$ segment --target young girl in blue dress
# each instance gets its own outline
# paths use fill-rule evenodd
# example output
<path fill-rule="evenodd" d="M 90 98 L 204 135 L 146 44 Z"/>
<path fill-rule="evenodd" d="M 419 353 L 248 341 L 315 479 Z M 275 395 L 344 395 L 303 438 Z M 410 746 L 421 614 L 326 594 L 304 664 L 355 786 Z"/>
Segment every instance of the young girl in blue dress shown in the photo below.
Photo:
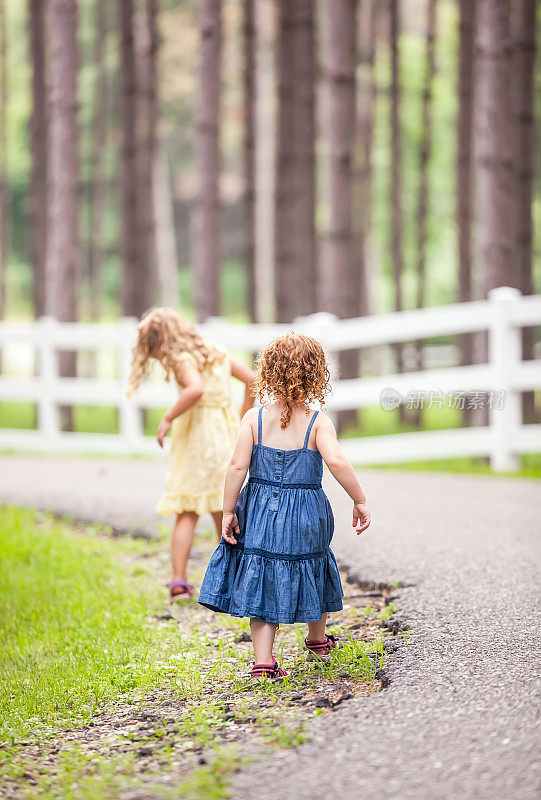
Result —
<path fill-rule="evenodd" d="M 259 357 L 255 386 L 260 400 L 271 398 L 272 403 L 245 413 L 226 476 L 223 509 L 222 538 L 209 563 L 199 595 L 199 602 L 210 609 L 236 616 L 249 616 L 255 657 L 252 674 L 273 679 L 285 675 L 272 654 L 275 634 L 279 623 L 308 622 L 308 635 L 305 642 L 309 658 L 323 657 L 340 644 L 333 636 L 325 634 L 327 612 L 341 610 L 343 593 L 335 558 L 329 546 L 333 535 L 334 521 L 330 503 L 321 486 L 323 461 L 353 501 L 353 525 L 359 535 L 369 527 L 370 517 L 364 493 L 353 469 L 341 451 L 332 422 L 325 414 L 311 411 L 308 405 L 312 400 L 323 404 L 329 389 L 329 372 L 322 347 L 317 341 L 304 335 L 290 332 L 274 340 Z M 241 491 L 248 469 L 249 480 Z"/>

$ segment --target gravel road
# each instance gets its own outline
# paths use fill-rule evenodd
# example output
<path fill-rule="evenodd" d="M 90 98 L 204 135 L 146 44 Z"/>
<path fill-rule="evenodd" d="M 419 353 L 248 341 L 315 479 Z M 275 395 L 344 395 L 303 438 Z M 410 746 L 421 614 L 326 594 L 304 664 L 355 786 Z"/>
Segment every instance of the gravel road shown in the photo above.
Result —
<path fill-rule="evenodd" d="M 414 630 L 407 646 L 403 645 L 390 659 L 391 687 L 376 696 L 343 703 L 336 711 L 314 722 L 310 741 L 296 750 L 281 751 L 267 759 L 255 762 L 236 777 L 233 796 L 237 800 L 253 798 L 256 785 L 258 800 L 318 798 L 336 795 L 346 800 L 370 796 L 382 800 L 495 800 L 512 797 L 528 800 L 541 797 L 539 716 L 540 674 L 539 536 L 541 532 L 541 483 L 530 480 L 387 471 L 365 471 L 360 474 L 373 514 L 373 526 L 359 539 L 351 530 L 349 502 L 329 477 L 326 486 L 335 511 L 336 529 L 334 548 L 337 557 L 362 579 L 390 582 L 396 580 L 413 585 L 399 590 L 400 617 Z M 161 490 L 165 467 L 164 462 L 0 457 L 0 498 L 5 501 L 54 510 L 81 518 L 149 529 L 157 524 L 152 510 Z"/>

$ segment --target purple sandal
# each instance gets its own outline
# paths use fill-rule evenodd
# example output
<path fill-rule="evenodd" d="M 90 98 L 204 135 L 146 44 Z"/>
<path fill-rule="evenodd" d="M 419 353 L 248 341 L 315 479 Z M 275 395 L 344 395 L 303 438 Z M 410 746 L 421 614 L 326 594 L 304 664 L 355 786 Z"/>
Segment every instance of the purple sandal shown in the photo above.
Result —
<path fill-rule="evenodd" d="M 167 585 L 170 591 L 170 600 L 175 600 L 182 599 L 191 598 L 193 591 L 192 586 L 183 580 L 174 580 Z"/>

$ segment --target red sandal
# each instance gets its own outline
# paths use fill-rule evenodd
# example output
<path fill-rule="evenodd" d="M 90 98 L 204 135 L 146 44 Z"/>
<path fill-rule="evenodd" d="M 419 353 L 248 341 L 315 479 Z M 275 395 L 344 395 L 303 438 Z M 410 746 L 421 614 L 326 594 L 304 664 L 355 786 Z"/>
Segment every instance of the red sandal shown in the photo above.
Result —
<path fill-rule="evenodd" d="M 319 660 L 330 655 L 332 649 L 342 648 L 342 643 L 330 634 L 325 634 L 325 640 L 321 642 L 315 641 L 311 641 L 306 638 L 304 641 L 306 648 L 309 652 L 306 660 Z"/>
<path fill-rule="evenodd" d="M 275 659 L 273 664 L 254 664 L 250 674 L 254 678 L 262 678 L 264 677 L 271 680 L 276 680 L 285 677 L 287 674 L 279 665 L 276 659 Z"/>

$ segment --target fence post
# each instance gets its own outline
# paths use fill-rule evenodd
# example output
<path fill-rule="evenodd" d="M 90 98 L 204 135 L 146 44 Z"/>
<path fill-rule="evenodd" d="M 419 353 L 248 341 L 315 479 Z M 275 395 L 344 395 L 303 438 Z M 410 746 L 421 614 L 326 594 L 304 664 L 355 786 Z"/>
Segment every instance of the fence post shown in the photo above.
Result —
<path fill-rule="evenodd" d="M 132 317 L 124 317 L 119 321 L 120 337 L 118 350 L 120 385 L 120 394 L 118 407 L 119 411 L 119 423 L 120 435 L 126 446 L 127 451 L 139 450 L 140 440 L 143 434 L 140 409 L 134 397 L 130 401 L 126 396 L 126 388 L 130 370 L 132 350 L 137 333 L 137 320 Z"/>
<path fill-rule="evenodd" d="M 58 437 L 60 428 L 59 423 L 59 412 L 55 394 L 55 385 L 58 375 L 58 364 L 56 356 L 56 347 L 54 341 L 54 334 L 58 324 L 57 320 L 52 316 L 43 316 L 37 321 L 38 331 L 37 349 L 38 353 L 38 371 L 41 387 L 38 404 L 38 429 L 43 438 L 46 448 L 54 449 L 55 441 Z"/>
<path fill-rule="evenodd" d="M 493 376 L 493 392 L 504 392 L 502 405 L 493 402 L 489 410 L 489 425 L 491 429 L 492 446 L 490 460 L 491 468 L 497 471 L 518 471 L 520 463 L 519 459 L 513 451 L 513 437 L 522 422 L 521 394 L 514 388 L 512 379 L 521 360 L 521 340 L 520 329 L 511 324 L 510 311 L 513 305 L 520 301 L 521 294 L 518 289 L 507 287 L 499 287 L 489 291 L 488 298 L 492 311 L 488 339 L 488 354 Z"/>

